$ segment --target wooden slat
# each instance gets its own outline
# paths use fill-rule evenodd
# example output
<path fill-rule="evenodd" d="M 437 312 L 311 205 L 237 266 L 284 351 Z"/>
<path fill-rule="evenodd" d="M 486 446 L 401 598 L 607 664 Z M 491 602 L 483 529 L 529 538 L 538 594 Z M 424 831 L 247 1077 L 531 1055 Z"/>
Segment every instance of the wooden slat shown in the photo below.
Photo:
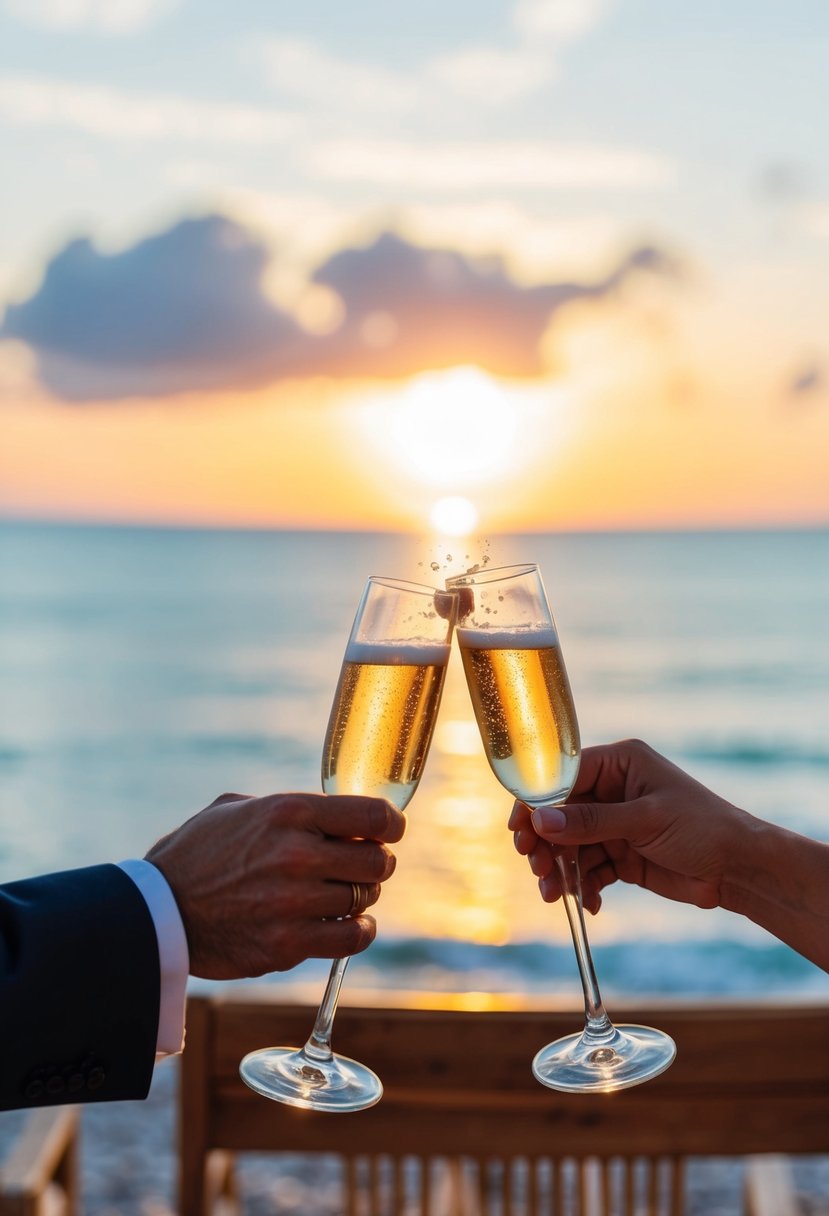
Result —
<path fill-rule="evenodd" d="M 563 1159 L 557 1158 L 554 1164 L 554 1180 L 555 1212 L 556 1216 L 564 1216 L 566 1209 L 566 1177 L 565 1164 Z"/>
<path fill-rule="evenodd" d="M 336 1047 L 382 1071 L 384 1084 L 428 1088 L 495 1091 L 505 1095 L 524 1092 L 535 1083 L 528 1074 L 530 1058 L 546 1041 L 578 1028 L 578 1014 L 522 1010 L 470 1013 L 448 1010 L 345 1008 L 337 1013 Z M 731 1006 L 721 1008 L 701 1006 L 693 1009 L 622 1010 L 623 1016 L 657 1023 L 678 1041 L 678 1059 L 664 1075 L 649 1083 L 649 1089 L 673 1091 L 687 1084 L 726 1090 L 738 1084 L 829 1083 L 829 1012 L 826 1008 Z M 211 1073 L 219 1078 L 236 1076 L 240 1054 L 273 1043 L 302 1043 L 314 1011 L 306 1006 L 263 1006 L 261 1002 L 217 1004 L 217 1032 L 210 1064 Z M 768 1050 L 788 1033 L 793 1051 Z"/>
<path fill-rule="evenodd" d="M 395 1152 L 414 1137 L 420 1152 L 474 1154 L 497 1136 L 500 1150 L 510 1156 L 553 1143 L 561 1150 L 578 1157 L 590 1154 L 598 1143 L 623 1157 L 647 1151 L 663 1154 L 726 1155 L 774 1152 L 826 1152 L 829 1148 L 828 1095 L 786 1093 L 773 1097 L 747 1092 L 725 1098 L 700 1094 L 685 1103 L 654 1097 L 615 1099 L 570 1098 L 567 1104 L 528 1103 L 520 1108 L 418 1106 L 403 1097 L 400 1102 L 389 1096 L 382 1107 L 343 1119 L 336 1132 L 336 1151 L 358 1153 L 368 1142 L 379 1152 Z M 290 1110 L 265 1112 L 243 1095 L 230 1099 L 217 1095 L 211 1110 L 211 1131 L 214 1142 L 234 1151 L 318 1151 L 321 1143 L 332 1140 L 331 1117 Z"/>
<path fill-rule="evenodd" d="M 791 1172 L 788 1162 L 775 1154 L 766 1157 L 751 1159 L 747 1164 L 745 1179 L 745 1209 L 748 1216 L 797 1216 L 801 1210 L 795 1196 Z"/>
<path fill-rule="evenodd" d="M 539 1162 L 537 1158 L 531 1156 L 527 1163 L 527 1187 L 526 1191 L 527 1201 L 527 1216 L 540 1216 L 539 1212 L 541 1189 L 539 1183 Z"/>
<path fill-rule="evenodd" d="M 477 1198 L 477 1207 L 482 1216 L 490 1216 L 493 1210 L 492 1195 L 492 1163 L 489 1157 L 481 1156 L 475 1163 L 473 1192 Z"/>
<path fill-rule="evenodd" d="M 78 1195 L 78 1137 L 79 1117 L 75 1107 L 51 1107 L 33 1110 L 27 1117 L 22 1131 L 12 1148 L 0 1173 L 0 1215 L 5 1216 L 29 1216 L 46 1211 L 63 1213 L 69 1216 L 76 1210 Z"/>
<path fill-rule="evenodd" d="M 357 1216 L 358 1178 L 357 1163 L 355 1157 L 350 1157 L 344 1162 L 345 1176 L 344 1180 L 346 1191 L 346 1206 L 347 1216 Z"/>
<path fill-rule="evenodd" d="M 670 1208 L 671 1216 L 681 1216 L 684 1209 L 684 1195 L 686 1195 L 686 1162 L 682 1156 L 675 1156 L 671 1173 L 671 1204 Z"/>
<path fill-rule="evenodd" d="M 179 1148 L 179 1181 L 178 1210 L 182 1216 L 205 1216 L 207 1205 L 207 1157 L 212 1148 L 231 1148 L 218 1141 L 212 1133 L 212 1118 L 213 1084 L 209 1069 L 204 1064 L 212 1059 L 211 1035 L 217 1022 L 216 1010 L 208 1001 L 191 999 L 187 1003 L 186 1032 L 186 1045 L 181 1064 L 179 1122 L 178 1126 Z"/>
<path fill-rule="evenodd" d="M 8 1191 L 37 1193 L 51 1181 L 68 1149 L 77 1135 L 78 1125 L 78 1115 L 75 1107 L 53 1107 L 34 1110 L 28 1115 L 23 1129 L 13 1146 L 0 1174 L 4 1188 Z"/>
<path fill-rule="evenodd" d="M 392 1210 L 396 1213 L 403 1210 L 405 1189 L 404 1184 L 405 1156 L 393 1157 L 392 1196 Z"/>

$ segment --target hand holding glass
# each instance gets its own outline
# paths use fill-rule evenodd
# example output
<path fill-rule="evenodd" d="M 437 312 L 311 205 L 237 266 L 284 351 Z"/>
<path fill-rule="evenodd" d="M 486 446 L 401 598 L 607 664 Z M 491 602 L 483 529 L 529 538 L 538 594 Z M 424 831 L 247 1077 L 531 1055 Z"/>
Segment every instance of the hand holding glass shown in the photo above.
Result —
<path fill-rule="evenodd" d="M 488 761 L 501 785 L 531 808 L 565 802 L 576 780 L 580 756 L 579 727 L 556 629 L 537 565 L 528 565 L 481 571 L 447 580 L 447 587 L 459 592 L 457 635 L 470 694 Z M 581 1092 L 616 1090 L 643 1082 L 663 1072 L 673 1061 L 676 1050 L 672 1038 L 650 1027 L 613 1025 L 603 1006 L 587 940 L 581 896 L 577 849 L 567 849 L 557 855 L 564 901 L 584 991 L 586 1024 L 584 1031 L 551 1043 L 535 1056 L 532 1072 L 541 1083 L 558 1090 Z"/>
<path fill-rule="evenodd" d="M 349 639 L 327 729 L 322 758 L 322 787 L 328 794 L 359 794 L 385 798 L 403 811 L 414 793 L 427 757 L 442 692 L 455 617 L 456 597 L 418 584 L 373 577 L 366 584 Z M 379 1078 L 361 1063 L 332 1053 L 331 1036 L 338 997 L 348 962 L 347 957 L 334 962 L 311 1036 L 303 1048 L 273 1047 L 248 1054 L 239 1065 L 242 1079 L 260 1094 L 294 1106 L 332 1112 L 356 1111 L 374 1105 L 384 1092 Z"/>

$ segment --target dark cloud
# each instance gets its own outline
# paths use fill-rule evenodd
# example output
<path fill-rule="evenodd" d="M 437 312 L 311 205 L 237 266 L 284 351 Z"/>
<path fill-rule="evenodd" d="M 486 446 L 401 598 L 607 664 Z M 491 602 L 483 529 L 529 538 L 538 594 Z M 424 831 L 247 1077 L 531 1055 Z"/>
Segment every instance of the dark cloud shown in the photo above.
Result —
<path fill-rule="evenodd" d="M 292 346 L 304 335 L 294 320 L 269 304 L 259 288 L 268 257 L 267 250 L 234 222 L 215 216 L 181 222 L 167 231 L 110 256 L 97 251 L 86 238 L 71 242 L 50 261 L 39 290 L 25 302 L 8 306 L 0 335 L 25 341 L 36 351 L 41 379 L 56 395 L 69 400 L 128 396 L 136 394 L 160 395 L 181 390 L 214 388 L 262 379 L 268 351 Z"/>
<path fill-rule="evenodd" d="M 533 376 L 544 370 L 539 341 L 555 313 L 571 302 L 608 295 L 636 268 L 666 273 L 670 262 L 656 250 L 642 249 L 632 254 L 606 278 L 594 284 L 563 283 L 524 287 L 508 276 L 499 260 L 473 261 L 454 251 L 417 248 L 394 234 L 384 234 L 371 247 L 338 252 L 315 273 L 314 281 L 335 291 L 345 304 L 345 322 L 328 345 L 328 363 L 337 374 L 406 375 L 421 369 L 476 363 L 492 373 L 510 376 Z M 365 340 L 372 332 L 372 321 L 388 318 L 386 340 L 367 353 Z"/>
<path fill-rule="evenodd" d="M 787 204 L 798 201 L 810 191 L 810 175 L 802 165 L 782 161 L 770 163 L 763 167 L 757 176 L 755 182 L 756 189 L 762 198 L 776 204 Z"/>
<path fill-rule="evenodd" d="M 237 223 L 217 215 L 183 222 L 120 253 L 102 254 L 86 239 L 74 240 L 52 259 L 39 289 L 27 301 L 7 306 L 0 337 L 22 340 L 35 350 L 40 379 L 55 395 L 69 401 L 169 395 L 177 392 L 252 387 L 292 376 L 396 376 L 472 362 L 495 374 L 530 377 L 543 371 L 539 341 L 555 313 L 574 301 L 606 297 L 637 270 L 667 275 L 676 269 L 670 258 L 654 248 L 637 249 L 603 279 L 593 283 L 565 282 L 523 287 L 512 279 L 498 260 L 474 261 L 454 251 L 421 248 L 387 232 L 368 247 L 340 250 L 315 271 L 314 281 L 336 293 L 342 303 L 342 323 L 334 333 L 314 335 L 263 295 L 262 277 L 270 257 L 268 249 Z"/>
<path fill-rule="evenodd" d="M 798 370 L 790 379 L 786 386 L 785 395 L 787 401 L 793 404 L 810 401 L 826 388 L 826 377 L 825 370 L 820 363 L 810 361 Z"/>

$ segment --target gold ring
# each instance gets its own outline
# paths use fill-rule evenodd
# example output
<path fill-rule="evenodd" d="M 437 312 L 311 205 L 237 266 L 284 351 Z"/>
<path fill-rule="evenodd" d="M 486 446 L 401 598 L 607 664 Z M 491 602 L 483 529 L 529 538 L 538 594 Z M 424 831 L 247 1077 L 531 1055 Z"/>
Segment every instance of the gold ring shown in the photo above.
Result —
<path fill-rule="evenodd" d="M 359 916 L 364 912 L 368 904 L 368 890 L 366 885 L 354 882 L 351 883 L 352 899 L 350 908 L 347 914 L 350 917 Z"/>

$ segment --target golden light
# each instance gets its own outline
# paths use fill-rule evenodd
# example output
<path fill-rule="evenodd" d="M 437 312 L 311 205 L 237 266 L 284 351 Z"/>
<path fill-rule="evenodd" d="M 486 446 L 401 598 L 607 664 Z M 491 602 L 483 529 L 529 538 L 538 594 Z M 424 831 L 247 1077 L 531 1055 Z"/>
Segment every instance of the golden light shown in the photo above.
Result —
<path fill-rule="evenodd" d="M 566 516 L 575 490 L 584 495 L 583 467 L 572 459 L 574 448 L 584 431 L 584 412 L 571 388 L 557 381 L 525 381 L 497 379 L 475 368 L 462 367 L 442 372 L 425 373 L 410 381 L 355 384 L 333 421 L 348 459 L 343 465 L 370 490 L 382 490 L 387 525 L 421 533 L 430 518 L 433 531 L 451 541 L 450 553 L 461 538 L 492 530 L 521 530 L 521 520 Z M 481 515 L 475 524 L 468 505 L 457 511 L 435 503 L 442 498 L 467 498 Z"/>
<path fill-rule="evenodd" d="M 476 368 L 462 367 L 445 372 L 425 374 L 414 379 L 397 394 L 380 402 L 381 410 L 373 409 L 366 421 L 373 442 L 380 445 L 392 459 L 423 483 L 454 488 L 459 483 L 481 482 L 489 475 L 509 468 L 514 452 L 517 427 L 517 408 L 512 391 Z"/>
<path fill-rule="evenodd" d="M 435 733 L 435 745 L 437 750 L 449 756 L 477 756 L 481 750 L 480 736 L 476 723 L 470 718 L 465 719 L 446 719 L 438 721 Z"/>
<path fill-rule="evenodd" d="M 479 516 L 477 508 L 469 499 L 459 496 L 449 496 L 439 499 L 433 506 L 430 513 L 430 521 L 435 530 L 442 535 L 454 537 L 463 537 L 472 534 L 478 522 Z"/>

